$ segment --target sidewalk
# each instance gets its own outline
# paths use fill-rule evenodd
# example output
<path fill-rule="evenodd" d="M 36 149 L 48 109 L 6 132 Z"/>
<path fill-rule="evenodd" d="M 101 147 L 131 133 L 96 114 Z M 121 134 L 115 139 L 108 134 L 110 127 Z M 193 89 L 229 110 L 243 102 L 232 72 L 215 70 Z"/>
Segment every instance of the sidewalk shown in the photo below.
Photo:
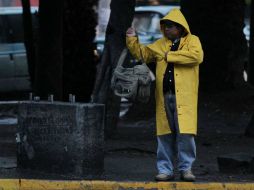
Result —
<path fill-rule="evenodd" d="M 214 95 L 208 94 L 201 97 L 199 103 L 199 107 L 198 136 L 196 137 L 197 151 L 197 159 L 193 167 L 193 171 L 197 178 L 197 182 L 254 182 L 254 173 L 250 173 L 245 171 L 238 171 L 227 173 L 221 173 L 218 168 L 217 157 L 223 155 L 239 153 L 249 154 L 254 158 L 254 138 L 248 138 L 244 136 L 245 129 L 249 122 L 254 108 L 253 92 L 239 95 L 235 93 L 233 97 L 231 93 L 219 93 Z M 119 121 L 118 130 L 114 136 L 114 138 L 107 141 L 106 146 L 105 169 L 106 179 L 111 180 L 153 181 L 156 174 L 156 152 L 155 119 L 152 112 L 146 110 L 153 110 L 152 105 L 139 105 L 130 110 L 130 114 L 128 114 Z M 180 178 L 176 170 L 176 181 Z"/>
<path fill-rule="evenodd" d="M 21 170 L 15 168 L 9 169 L 0 169 L 0 189 L 6 190 L 27 189 L 100 189 L 138 190 L 147 189 L 159 189 L 163 190 L 170 189 L 179 189 L 183 190 L 194 189 L 228 189 L 232 190 L 241 189 L 254 189 L 254 174 L 245 171 L 234 173 L 221 173 L 218 168 L 217 161 L 217 157 L 221 155 L 242 152 L 254 155 L 254 139 L 245 137 L 244 131 L 250 119 L 253 110 L 254 104 L 252 99 L 240 97 L 245 102 L 235 99 L 230 99 L 228 95 L 223 96 L 218 94 L 218 97 L 212 97 L 220 101 L 216 102 L 209 97 L 200 101 L 199 116 L 199 126 L 198 135 L 196 139 L 197 145 L 197 159 L 193 167 L 193 171 L 197 178 L 197 182 L 193 183 L 180 182 L 179 175 L 176 170 L 176 180 L 172 182 L 162 183 L 155 183 L 154 178 L 157 172 L 156 169 L 156 150 L 155 119 L 151 113 L 145 114 L 138 112 L 122 118 L 118 124 L 118 129 L 111 139 L 106 140 L 105 147 L 105 171 L 103 175 L 92 179 L 88 176 L 86 180 L 80 178 L 76 176 L 52 174 L 47 174 L 39 171 Z M 148 105 L 141 108 L 145 111 L 151 109 Z M 238 105 L 233 102 L 240 102 Z M 221 106 L 224 100 L 223 106 Z"/>

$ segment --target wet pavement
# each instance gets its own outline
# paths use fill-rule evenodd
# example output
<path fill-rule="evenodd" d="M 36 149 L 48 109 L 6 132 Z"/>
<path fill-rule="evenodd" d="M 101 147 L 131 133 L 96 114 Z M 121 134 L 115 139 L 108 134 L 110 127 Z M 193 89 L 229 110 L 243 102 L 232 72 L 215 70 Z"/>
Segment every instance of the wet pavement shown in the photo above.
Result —
<path fill-rule="evenodd" d="M 237 153 L 246 153 L 254 156 L 254 138 L 248 138 L 244 136 L 245 129 L 252 115 L 253 105 L 252 99 L 246 98 L 242 104 L 229 106 L 237 99 L 227 99 L 228 95 L 224 95 L 220 101 L 215 102 L 208 98 L 201 99 L 199 110 L 199 126 L 198 135 L 196 139 L 197 145 L 197 159 L 193 167 L 193 172 L 196 174 L 198 182 L 254 182 L 254 174 L 244 171 L 236 173 L 223 173 L 219 172 L 217 161 L 217 157 L 224 154 Z M 132 114 L 121 117 L 118 124 L 118 129 L 110 139 L 106 139 L 105 144 L 105 148 L 104 171 L 103 175 L 95 177 L 88 176 L 82 177 L 70 175 L 51 174 L 38 171 L 34 171 L 27 169 L 18 169 L 14 167 L 0 169 L 0 178 L 7 178 L 43 179 L 56 179 L 60 180 L 67 179 L 97 179 L 115 181 L 153 181 L 156 174 L 156 150 L 155 119 L 152 112 L 145 115 L 138 113 Z M 179 175 L 176 170 L 176 181 L 179 181 Z M 225 106 L 221 106 L 224 99 L 227 102 Z M 151 108 L 143 106 L 144 110 Z"/>

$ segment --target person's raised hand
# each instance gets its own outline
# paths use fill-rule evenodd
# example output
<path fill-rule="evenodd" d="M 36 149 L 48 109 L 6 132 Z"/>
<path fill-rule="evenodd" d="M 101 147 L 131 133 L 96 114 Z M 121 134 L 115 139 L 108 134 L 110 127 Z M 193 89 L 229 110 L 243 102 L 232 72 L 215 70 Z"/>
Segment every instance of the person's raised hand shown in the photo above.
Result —
<path fill-rule="evenodd" d="M 132 37 L 136 36 L 136 33 L 134 28 L 132 27 L 131 27 L 127 29 L 126 34 L 127 37 Z"/>

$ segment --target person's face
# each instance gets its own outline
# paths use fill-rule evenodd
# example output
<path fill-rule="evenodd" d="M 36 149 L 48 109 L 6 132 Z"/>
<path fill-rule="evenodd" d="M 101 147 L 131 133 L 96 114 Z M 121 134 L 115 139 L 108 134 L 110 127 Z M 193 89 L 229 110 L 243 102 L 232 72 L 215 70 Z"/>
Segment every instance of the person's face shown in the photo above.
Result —
<path fill-rule="evenodd" d="M 181 37 L 181 32 L 180 28 L 173 23 L 165 23 L 164 26 L 164 33 L 165 37 L 169 38 L 167 39 L 173 40 Z"/>

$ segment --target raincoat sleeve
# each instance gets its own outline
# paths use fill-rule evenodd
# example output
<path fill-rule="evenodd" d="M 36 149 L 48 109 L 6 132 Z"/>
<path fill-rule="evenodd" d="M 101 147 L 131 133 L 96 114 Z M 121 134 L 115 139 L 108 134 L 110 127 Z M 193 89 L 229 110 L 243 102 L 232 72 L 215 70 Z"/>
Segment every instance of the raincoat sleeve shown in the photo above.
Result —
<path fill-rule="evenodd" d="M 185 45 L 183 45 L 188 47 L 184 47 L 180 50 L 176 51 L 169 51 L 166 57 L 167 60 L 166 61 L 170 63 L 180 64 L 185 65 L 194 66 L 199 64 L 203 62 L 203 52 L 201 44 L 199 38 L 195 36 L 196 37 L 192 37 L 192 39 Z"/>
<path fill-rule="evenodd" d="M 127 47 L 132 55 L 133 56 L 137 59 L 140 60 L 142 60 L 142 56 L 144 57 L 143 58 L 145 63 L 149 63 L 153 61 L 154 59 L 154 57 L 152 51 L 150 49 L 143 45 L 138 42 L 138 38 L 136 37 L 126 37 L 126 43 Z M 143 54 L 141 56 L 141 51 L 142 53 Z"/>

